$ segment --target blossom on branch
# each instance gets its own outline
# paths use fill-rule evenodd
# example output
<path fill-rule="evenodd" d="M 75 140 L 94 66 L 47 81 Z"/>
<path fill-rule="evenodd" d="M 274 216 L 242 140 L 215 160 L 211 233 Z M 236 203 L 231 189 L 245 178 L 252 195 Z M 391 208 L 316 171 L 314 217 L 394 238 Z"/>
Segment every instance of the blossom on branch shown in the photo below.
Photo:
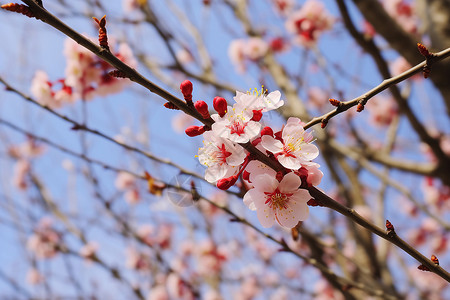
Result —
<path fill-rule="evenodd" d="M 311 199 L 308 191 L 304 189 L 299 189 L 301 184 L 301 180 L 299 176 L 293 173 L 287 173 L 280 182 L 275 178 L 267 174 L 257 176 L 253 182 L 254 188 L 248 191 L 244 197 L 244 203 L 251 209 L 257 211 L 258 218 L 263 227 L 267 228 L 272 226 L 275 220 L 282 226 L 289 228 L 293 228 L 300 221 L 305 220 L 308 216 L 309 210 L 306 202 Z"/>
<path fill-rule="evenodd" d="M 281 164 L 286 168 L 296 170 L 302 167 L 303 164 L 307 165 L 312 160 L 318 156 L 319 152 L 318 148 L 314 145 L 310 144 L 312 142 L 313 138 L 312 134 L 305 132 L 300 122 L 300 119 L 291 117 L 288 120 L 282 132 L 282 139 L 280 140 L 268 135 L 264 135 L 261 140 L 262 146 L 267 150 L 273 153 Z"/>
<path fill-rule="evenodd" d="M 233 144 L 231 141 L 217 136 L 211 131 L 204 132 L 204 147 L 200 148 L 199 149 L 198 155 L 200 163 L 208 167 L 205 173 L 205 179 L 209 182 L 213 183 L 220 179 L 234 175 L 239 171 L 239 165 L 243 163 L 246 156 L 245 150 L 241 146 Z"/>

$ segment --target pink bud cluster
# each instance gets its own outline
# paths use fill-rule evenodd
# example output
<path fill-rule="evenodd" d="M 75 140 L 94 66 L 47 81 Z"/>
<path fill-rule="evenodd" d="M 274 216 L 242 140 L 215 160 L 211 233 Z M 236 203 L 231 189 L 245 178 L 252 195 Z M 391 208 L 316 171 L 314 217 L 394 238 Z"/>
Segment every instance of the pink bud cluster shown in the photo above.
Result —
<path fill-rule="evenodd" d="M 298 222 L 306 219 L 308 215 L 307 203 L 311 198 L 305 187 L 319 184 L 323 175 L 317 163 L 312 162 L 319 154 L 318 148 L 312 144 L 313 136 L 302 128 L 304 124 L 297 118 L 290 118 L 280 131 L 276 131 L 269 127 L 263 127 L 260 122 L 265 112 L 279 108 L 284 104 L 279 91 L 269 93 L 263 89 L 259 91 L 244 93 L 236 91 L 235 102 L 231 107 L 224 98 L 218 97 L 214 98 L 213 105 L 217 113 L 210 116 L 206 104 L 202 101 L 196 102 L 195 107 L 202 116 L 210 118 L 214 121 L 210 128 L 206 126 L 191 126 L 185 132 L 190 136 L 204 134 L 203 147 L 199 148 L 198 155 L 200 163 L 206 166 L 205 178 L 208 182 L 215 183 L 219 189 L 226 190 L 236 184 L 241 177 L 244 185 L 248 190 L 244 197 L 244 203 L 252 210 L 257 210 L 257 216 L 264 227 L 271 227 L 275 220 L 283 226 L 291 228 L 296 226 Z M 239 144 L 250 142 L 270 159 L 277 161 L 286 169 L 277 172 L 258 160 Z"/>
<path fill-rule="evenodd" d="M 47 74 L 42 71 L 37 71 L 32 81 L 31 92 L 38 102 L 51 108 L 59 108 L 66 104 L 75 102 L 78 99 L 90 100 L 97 96 L 105 96 L 120 92 L 129 82 L 128 80 L 120 79 L 110 76 L 109 73 L 114 70 L 110 65 L 99 58 L 94 54 L 68 38 L 65 43 L 64 53 L 66 57 L 66 65 L 65 78 L 54 81 L 50 81 Z M 134 57 L 131 50 L 127 44 L 120 44 L 117 51 L 112 51 L 118 58 L 133 68 L 137 66 L 137 62 Z"/>

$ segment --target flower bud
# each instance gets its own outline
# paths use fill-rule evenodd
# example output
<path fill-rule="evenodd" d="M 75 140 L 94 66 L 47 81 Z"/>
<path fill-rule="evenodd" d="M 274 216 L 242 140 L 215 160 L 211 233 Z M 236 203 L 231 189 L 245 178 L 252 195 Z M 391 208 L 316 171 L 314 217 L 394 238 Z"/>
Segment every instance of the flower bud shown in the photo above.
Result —
<path fill-rule="evenodd" d="M 262 109 L 258 110 L 253 110 L 253 116 L 251 120 L 256 121 L 254 122 L 259 122 L 261 119 L 263 114 L 262 113 Z"/>
<path fill-rule="evenodd" d="M 222 190 L 227 190 L 237 182 L 238 177 L 239 176 L 235 175 L 228 178 L 225 178 L 218 180 L 217 185 L 218 188 Z"/>
<path fill-rule="evenodd" d="M 188 80 L 184 80 L 180 85 L 180 89 L 184 97 L 184 98 L 188 104 L 192 104 L 192 100 L 193 84 Z"/>
<path fill-rule="evenodd" d="M 185 133 L 190 137 L 194 137 L 203 134 L 205 131 L 205 126 L 189 126 L 185 131 Z"/>
<path fill-rule="evenodd" d="M 243 179 L 249 182 L 250 182 L 250 177 L 249 179 L 250 173 L 246 171 L 245 170 L 242 174 Z"/>
<path fill-rule="evenodd" d="M 197 111 L 201 114 L 204 119 L 208 119 L 210 116 L 207 103 L 203 101 L 196 101 L 194 105 Z"/>
<path fill-rule="evenodd" d="M 215 97 L 213 100 L 213 106 L 215 110 L 216 110 L 220 117 L 222 117 L 226 114 L 228 105 L 226 100 L 224 98 L 220 97 Z"/>
<path fill-rule="evenodd" d="M 273 131 L 271 127 L 268 126 L 264 127 L 261 131 L 261 136 L 267 135 L 272 136 L 273 136 Z"/>

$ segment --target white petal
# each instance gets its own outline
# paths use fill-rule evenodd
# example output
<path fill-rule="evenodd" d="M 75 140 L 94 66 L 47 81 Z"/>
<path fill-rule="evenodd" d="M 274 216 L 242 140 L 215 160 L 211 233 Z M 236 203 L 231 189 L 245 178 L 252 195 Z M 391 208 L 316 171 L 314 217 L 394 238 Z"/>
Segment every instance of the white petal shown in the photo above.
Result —
<path fill-rule="evenodd" d="M 287 174 L 286 174 L 281 181 L 279 185 L 279 188 L 280 192 L 286 193 L 290 193 L 297 190 L 301 184 L 301 180 L 299 176 L 292 172 Z"/>
<path fill-rule="evenodd" d="M 255 137 L 260 133 L 261 129 L 261 123 L 253 121 L 249 121 L 247 124 L 247 125 L 244 130 L 245 134 L 249 140 Z"/>
<path fill-rule="evenodd" d="M 289 156 L 281 155 L 280 155 L 277 157 L 279 162 L 285 167 L 289 169 L 296 170 L 300 168 L 301 168 L 301 160 L 300 160 L 297 158 Z"/>
<path fill-rule="evenodd" d="M 261 193 L 254 189 L 252 189 L 248 191 L 247 192 L 244 196 L 243 199 L 244 204 L 251 210 L 253 210 L 253 211 L 257 209 L 255 204 L 254 201 L 254 200 L 259 198 L 257 197 L 261 197 Z"/>
<path fill-rule="evenodd" d="M 312 160 L 316 158 L 319 154 L 319 150 L 318 149 L 315 145 L 311 144 L 304 144 L 303 146 L 302 144 L 301 150 L 300 150 L 302 158 L 303 158 L 306 160 Z"/>
<path fill-rule="evenodd" d="M 265 135 L 261 137 L 261 145 L 267 150 L 273 153 L 278 153 L 282 151 L 283 150 L 283 146 L 282 142 L 268 135 Z"/>

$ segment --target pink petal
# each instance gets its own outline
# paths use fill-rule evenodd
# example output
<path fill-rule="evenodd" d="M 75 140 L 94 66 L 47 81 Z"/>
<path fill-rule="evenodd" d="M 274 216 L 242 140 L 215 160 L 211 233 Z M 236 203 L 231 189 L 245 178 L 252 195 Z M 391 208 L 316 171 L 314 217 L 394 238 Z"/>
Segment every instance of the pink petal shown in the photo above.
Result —
<path fill-rule="evenodd" d="M 275 212 L 266 205 L 265 206 L 257 209 L 257 215 L 258 219 L 263 227 L 266 228 L 272 227 L 275 219 L 274 213 Z"/>
<path fill-rule="evenodd" d="M 292 172 L 287 174 L 286 174 L 281 181 L 278 187 L 279 187 L 280 192 L 286 193 L 290 193 L 293 191 L 297 191 L 301 184 L 301 180 L 300 177 Z"/>
<path fill-rule="evenodd" d="M 312 160 L 316 158 L 319 154 L 319 150 L 318 149 L 315 145 L 311 144 L 307 144 L 303 145 L 300 151 L 302 156 L 305 160 Z"/>
<path fill-rule="evenodd" d="M 278 140 L 270 136 L 266 135 L 264 135 L 263 137 L 262 135 L 261 142 L 262 146 L 267 150 L 273 153 L 278 153 L 282 151 L 283 149 L 283 144 Z"/>

